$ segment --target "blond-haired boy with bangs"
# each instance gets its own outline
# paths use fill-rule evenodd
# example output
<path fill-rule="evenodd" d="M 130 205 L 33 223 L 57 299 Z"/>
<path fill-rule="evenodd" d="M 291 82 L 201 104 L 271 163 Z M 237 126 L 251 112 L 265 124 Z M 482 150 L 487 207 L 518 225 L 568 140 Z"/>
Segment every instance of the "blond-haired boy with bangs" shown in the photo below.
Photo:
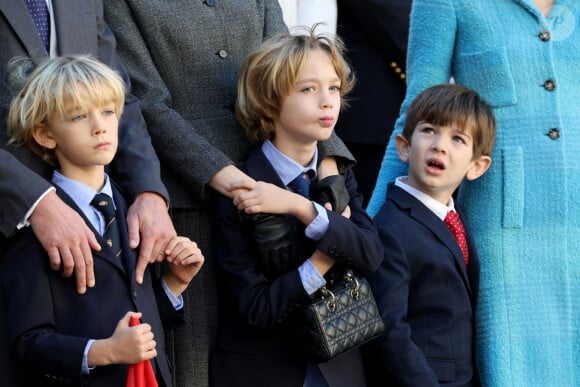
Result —
<path fill-rule="evenodd" d="M 23 385 L 82 385 L 90 378 L 91 385 L 125 385 L 129 365 L 150 359 L 160 385 L 172 386 L 172 381 L 165 348 L 163 328 L 181 322 L 182 293 L 203 264 L 203 256 L 195 243 L 184 237 L 174 237 L 166 247 L 168 268 L 161 278 L 148 269 L 141 285 L 135 281 L 136 253 L 129 246 L 126 222 L 126 204 L 122 194 L 105 173 L 105 168 L 113 159 L 117 150 L 119 118 L 123 110 L 125 87 L 119 75 L 101 62 L 87 56 L 66 56 L 47 60 L 40 64 L 32 73 L 10 107 L 8 127 L 11 144 L 28 146 L 47 162 L 57 167 L 52 180 L 60 197 L 83 216 L 98 237 L 102 250 L 93 254 L 97 285 L 83 294 L 77 293 L 74 278 L 64 278 L 50 268 L 46 252 L 29 228 L 22 229 L 8 241 L 0 273 L 0 289 L 4 311 L 8 317 L 7 327 L 10 350 L 17 362 Z M 100 203 L 113 202 L 115 217 L 111 220 L 101 213 L 93 199 L 98 193 Z M 140 318 L 143 323 L 129 327 L 130 317 Z M 117 230 L 117 235 L 111 237 L 110 230 Z"/>

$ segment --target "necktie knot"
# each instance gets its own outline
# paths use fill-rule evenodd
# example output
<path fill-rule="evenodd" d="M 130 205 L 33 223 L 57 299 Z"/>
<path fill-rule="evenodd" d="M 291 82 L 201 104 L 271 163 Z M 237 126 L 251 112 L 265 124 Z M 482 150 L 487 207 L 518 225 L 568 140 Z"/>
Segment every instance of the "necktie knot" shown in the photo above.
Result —
<path fill-rule="evenodd" d="M 97 193 L 91 202 L 91 205 L 95 208 L 100 212 L 101 212 L 107 223 L 111 218 L 115 217 L 115 211 L 112 199 L 109 195 L 102 193 Z"/>
<path fill-rule="evenodd" d="M 456 211 L 449 211 L 445 217 L 444 222 L 454 236 L 462 252 L 465 265 L 468 265 L 469 255 L 465 231 L 463 225 L 459 216 Z"/>
<path fill-rule="evenodd" d="M 302 172 L 293 180 L 289 183 L 289 187 L 295 192 L 309 199 L 310 181 L 310 174 L 307 172 Z"/>
<path fill-rule="evenodd" d="M 36 27 L 40 37 L 47 52 L 49 52 L 50 26 L 50 21 L 49 10 L 47 5 L 46 0 L 24 0 L 30 14 Z"/>

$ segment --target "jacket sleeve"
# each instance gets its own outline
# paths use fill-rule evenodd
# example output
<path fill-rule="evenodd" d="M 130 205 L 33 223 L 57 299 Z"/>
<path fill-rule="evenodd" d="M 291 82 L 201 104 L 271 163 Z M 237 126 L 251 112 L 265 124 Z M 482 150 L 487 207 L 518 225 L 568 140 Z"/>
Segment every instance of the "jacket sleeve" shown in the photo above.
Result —
<path fill-rule="evenodd" d="M 317 243 L 316 248 L 334 259 L 339 263 L 345 263 L 359 275 L 368 276 L 378 268 L 383 258 L 383 246 L 379 238 L 375 225 L 362 207 L 362 195 L 357 192 L 355 179 L 353 171 L 348 171 L 345 176 L 345 183 L 350 196 L 349 206 L 351 211 L 351 217 L 347 218 L 338 213 L 327 210 L 329 221 L 328 231 Z"/>
<path fill-rule="evenodd" d="M 28 168 L 7 151 L 0 149 L 0 194 L 3 200 L 0 203 L 0 233 L 6 237 L 15 231 L 17 224 L 24 219 L 25 215 L 40 196 L 51 187 L 50 183 Z"/>

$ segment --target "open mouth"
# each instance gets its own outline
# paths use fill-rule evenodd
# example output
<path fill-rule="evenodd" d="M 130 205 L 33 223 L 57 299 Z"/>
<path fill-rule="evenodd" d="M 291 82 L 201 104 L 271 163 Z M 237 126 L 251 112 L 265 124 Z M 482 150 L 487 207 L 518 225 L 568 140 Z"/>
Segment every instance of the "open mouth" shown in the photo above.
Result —
<path fill-rule="evenodd" d="M 427 163 L 428 167 L 433 168 L 434 168 L 442 170 L 444 169 L 444 165 L 438 161 L 434 160 L 429 160 Z"/>

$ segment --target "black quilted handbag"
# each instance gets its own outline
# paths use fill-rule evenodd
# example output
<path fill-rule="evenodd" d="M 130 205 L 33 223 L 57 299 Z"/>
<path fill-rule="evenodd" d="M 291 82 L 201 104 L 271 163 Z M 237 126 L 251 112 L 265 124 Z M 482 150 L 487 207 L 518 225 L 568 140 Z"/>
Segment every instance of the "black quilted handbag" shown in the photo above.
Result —
<path fill-rule="evenodd" d="M 384 332 L 385 328 L 368 282 L 363 278 L 357 278 L 351 271 L 347 271 L 342 280 L 338 280 L 332 286 L 324 287 L 315 293 L 313 302 L 299 311 L 293 323 L 293 331 L 297 334 L 296 343 L 301 354 L 309 363 L 320 363 L 328 361 L 379 336 Z"/>

